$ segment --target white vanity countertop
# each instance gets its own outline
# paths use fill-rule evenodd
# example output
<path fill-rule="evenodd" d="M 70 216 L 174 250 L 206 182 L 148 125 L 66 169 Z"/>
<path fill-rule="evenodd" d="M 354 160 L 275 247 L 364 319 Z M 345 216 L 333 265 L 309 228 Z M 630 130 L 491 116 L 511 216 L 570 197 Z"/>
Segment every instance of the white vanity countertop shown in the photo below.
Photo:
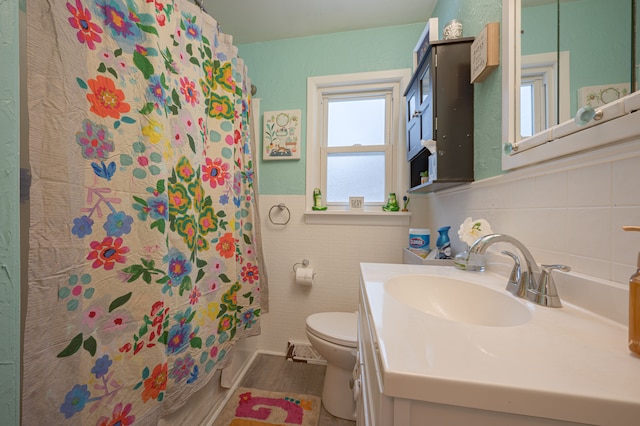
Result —
<path fill-rule="evenodd" d="M 394 397 L 591 424 L 614 425 L 640 425 L 640 357 L 632 356 L 627 347 L 627 326 L 597 315 L 563 301 L 563 308 L 542 307 L 521 299 L 516 299 L 530 310 L 533 318 L 523 325 L 504 327 L 495 327 L 461 324 L 427 314 L 403 304 L 384 291 L 384 281 L 396 275 L 411 274 L 439 275 L 470 281 L 508 294 L 504 277 L 488 272 L 465 272 L 446 266 L 405 265 L 361 263 L 362 282 L 372 325 L 375 330 L 379 351 L 381 374 L 385 395 Z"/>

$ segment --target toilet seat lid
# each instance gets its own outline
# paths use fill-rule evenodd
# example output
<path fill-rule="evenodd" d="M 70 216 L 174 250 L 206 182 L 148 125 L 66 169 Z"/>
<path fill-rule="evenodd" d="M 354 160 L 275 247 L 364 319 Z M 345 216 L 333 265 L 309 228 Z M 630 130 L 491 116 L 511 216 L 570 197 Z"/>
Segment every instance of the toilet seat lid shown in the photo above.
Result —
<path fill-rule="evenodd" d="M 323 339 L 336 344 L 353 348 L 357 347 L 357 318 L 355 313 L 341 312 L 324 312 L 310 315 L 306 320 L 306 325 L 309 332 Z"/>

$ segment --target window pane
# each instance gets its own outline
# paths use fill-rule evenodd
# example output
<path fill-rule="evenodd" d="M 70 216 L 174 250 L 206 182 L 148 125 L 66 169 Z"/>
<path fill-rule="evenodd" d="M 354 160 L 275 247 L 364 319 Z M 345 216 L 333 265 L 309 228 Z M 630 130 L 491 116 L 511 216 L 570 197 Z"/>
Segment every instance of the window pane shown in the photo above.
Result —
<path fill-rule="evenodd" d="M 328 113 L 327 146 L 332 147 L 360 145 L 383 145 L 385 141 L 385 97 L 354 100 L 328 100 Z"/>
<path fill-rule="evenodd" d="M 327 202 L 348 202 L 348 196 L 364 196 L 365 203 L 380 202 L 385 202 L 385 153 L 370 153 L 334 154 L 329 154 L 327 158 L 327 192 L 326 196 Z"/>
<path fill-rule="evenodd" d="M 520 128 L 522 137 L 532 136 L 534 133 L 534 102 L 533 85 L 531 84 L 523 83 L 521 87 L 521 108 L 520 112 L 521 123 Z"/>

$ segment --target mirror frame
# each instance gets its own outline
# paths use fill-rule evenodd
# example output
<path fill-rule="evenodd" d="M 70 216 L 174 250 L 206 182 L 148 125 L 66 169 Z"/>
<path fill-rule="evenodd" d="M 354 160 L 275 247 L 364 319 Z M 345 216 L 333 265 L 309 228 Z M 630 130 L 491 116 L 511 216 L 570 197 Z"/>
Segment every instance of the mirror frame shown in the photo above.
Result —
<path fill-rule="evenodd" d="M 502 24 L 502 169 L 506 171 L 594 149 L 603 146 L 623 142 L 640 137 L 640 91 L 636 91 L 625 97 L 600 107 L 602 118 L 582 126 L 577 125 L 573 119 L 556 125 L 528 138 L 520 138 L 519 119 L 519 95 L 521 59 L 521 0 L 503 1 Z"/>

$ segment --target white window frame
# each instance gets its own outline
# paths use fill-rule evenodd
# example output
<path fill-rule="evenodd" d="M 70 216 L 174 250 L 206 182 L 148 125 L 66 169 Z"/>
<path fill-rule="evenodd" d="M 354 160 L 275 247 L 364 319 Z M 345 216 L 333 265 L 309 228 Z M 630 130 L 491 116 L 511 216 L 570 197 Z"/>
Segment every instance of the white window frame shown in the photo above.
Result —
<path fill-rule="evenodd" d="M 393 161 L 393 140 L 391 136 L 394 127 L 393 118 L 393 94 L 385 86 L 374 90 L 363 88 L 366 92 L 363 96 L 358 92 L 323 93 L 322 104 L 322 136 L 320 151 L 320 160 L 321 164 L 320 173 L 321 190 L 326 199 L 327 193 L 327 162 L 329 154 L 355 154 L 371 152 L 376 153 L 383 153 L 385 157 L 385 184 L 384 193 L 394 192 Z M 359 145 L 335 147 L 329 147 L 327 131 L 328 127 L 328 103 L 332 100 L 355 100 L 378 99 L 384 97 L 386 106 L 385 117 L 385 132 L 383 145 Z M 347 208 L 348 202 L 333 202 L 325 201 L 327 206 L 342 209 Z M 378 208 L 387 202 L 373 202 L 365 200 L 364 208 Z M 360 194 L 351 194 L 355 196 Z"/>
<path fill-rule="evenodd" d="M 523 55 L 521 59 L 521 82 L 535 78 L 539 78 L 543 80 L 543 88 L 546 95 L 546 99 L 536 99 L 538 106 L 542 107 L 542 110 L 546 110 L 546 124 L 542 120 L 538 122 L 542 127 L 536 129 L 536 134 L 549 128 L 555 126 L 557 122 L 562 122 L 570 119 L 570 52 L 566 51 L 561 51 L 559 55 L 554 52 L 527 55 Z M 542 92 L 538 91 L 535 95 L 542 96 Z M 540 110 L 538 113 L 543 114 Z"/>
<path fill-rule="evenodd" d="M 350 210 L 344 203 L 329 204 L 327 211 L 312 211 L 314 188 L 326 189 L 323 177 L 326 172 L 326 153 L 340 148 L 328 148 L 324 146 L 325 131 L 324 118 L 326 114 L 326 97 L 346 93 L 365 93 L 378 90 L 391 89 L 391 123 L 386 130 L 389 135 L 387 166 L 386 192 L 395 192 L 400 206 L 409 186 L 409 172 L 406 160 L 405 110 L 403 93 L 411 78 L 411 69 L 392 70 L 313 77 L 307 78 L 307 125 L 306 148 L 306 190 L 305 219 L 307 223 L 326 223 L 400 225 L 408 226 L 410 219 L 410 212 L 383 212 L 380 204 L 366 203 L 365 208 L 359 211 Z M 374 146 L 377 151 L 380 146 Z"/>
<path fill-rule="evenodd" d="M 520 135 L 523 137 L 531 136 L 545 129 L 549 126 L 548 122 L 555 122 L 555 107 L 553 103 L 549 101 L 549 86 L 546 79 L 547 75 L 545 71 L 539 72 L 532 72 L 524 75 L 524 70 L 521 79 L 521 86 L 531 86 L 532 107 L 531 110 L 531 119 L 533 130 L 532 135 Z M 521 116 L 525 115 L 525 108 L 521 106 Z M 521 101 L 522 105 L 525 102 Z"/>

